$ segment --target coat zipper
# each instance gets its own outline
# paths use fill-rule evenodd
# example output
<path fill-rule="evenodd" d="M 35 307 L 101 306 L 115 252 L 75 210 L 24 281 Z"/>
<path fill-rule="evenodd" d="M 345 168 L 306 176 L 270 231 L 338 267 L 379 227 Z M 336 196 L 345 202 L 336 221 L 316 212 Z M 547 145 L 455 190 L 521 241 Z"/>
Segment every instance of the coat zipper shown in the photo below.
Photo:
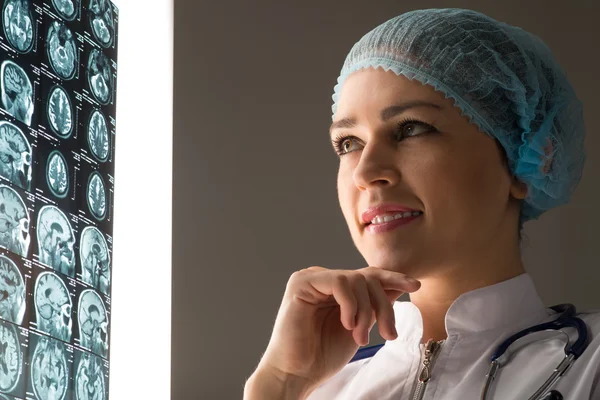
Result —
<path fill-rule="evenodd" d="M 446 340 L 434 341 L 430 338 L 424 348 L 424 351 L 422 355 L 422 367 L 420 372 L 417 377 L 417 385 L 412 400 L 422 400 L 428 383 L 431 378 L 431 372 L 442 344 Z"/>

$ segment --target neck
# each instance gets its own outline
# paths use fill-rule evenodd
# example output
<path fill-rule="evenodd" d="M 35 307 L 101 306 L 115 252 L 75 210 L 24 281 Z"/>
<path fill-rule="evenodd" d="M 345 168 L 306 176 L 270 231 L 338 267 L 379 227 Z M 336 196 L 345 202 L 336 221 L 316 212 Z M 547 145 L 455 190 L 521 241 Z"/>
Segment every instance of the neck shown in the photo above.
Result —
<path fill-rule="evenodd" d="M 446 338 L 445 319 L 447 311 L 455 300 L 462 294 L 477 289 L 499 283 L 517 276 L 525 272 L 518 249 L 512 255 L 497 258 L 488 256 L 474 258 L 479 261 L 461 262 L 459 266 L 445 266 L 445 268 L 439 268 L 423 275 L 415 277 L 421 281 L 421 286 L 419 290 L 410 294 L 410 300 L 420 310 L 423 321 L 423 334 L 422 343 L 426 343 L 430 339 L 438 341 Z M 493 262 L 481 262 L 481 260 L 496 260 Z"/>

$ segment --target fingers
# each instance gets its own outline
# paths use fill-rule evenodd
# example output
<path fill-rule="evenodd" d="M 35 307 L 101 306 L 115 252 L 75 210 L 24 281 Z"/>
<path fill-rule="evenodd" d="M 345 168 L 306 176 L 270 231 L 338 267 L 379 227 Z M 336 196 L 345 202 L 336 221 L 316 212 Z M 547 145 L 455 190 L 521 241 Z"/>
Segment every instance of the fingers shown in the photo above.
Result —
<path fill-rule="evenodd" d="M 394 291 L 392 290 L 407 292 L 414 292 L 420 288 L 420 282 L 401 273 L 370 266 L 357 271 L 369 276 L 374 275 L 381 283 L 384 290 L 389 291 Z"/>
<path fill-rule="evenodd" d="M 366 345 L 368 342 L 368 333 L 374 322 L 371 316 L 374 313 L 374 318 L 378 323 L 380 335 L 387 340 L 393 340 L 397 338 L 397 333 L 395 327 L 395 315 L 393 309 L 393 302 L 405 292 L 414 292 L 420 288 L 420 282 L 410 278 L 404 274 L 375 267 L 367 267 L 356 271 L 364 277 L 364 281 L 357 279 L 358 283 L 355 287 L 356 296 L 364 299 L 363 281 L 367 288 L 367 294 L 370 302 L 368 316 L 366 311 L 362 311 L 361 321 L 370 320 L 367 329 L 363 332 L 364 324 L 357 328 L 361 334 L 359 337 L 360 341 L 356 339 L 357 333 L 353 334 L 358 345 Z M 359 306 L 357 313 L 365 309 Z M 359 300 L 359 304 L 364 300 Z"/>
<path fill-rule="evenodd" d="M 404 275 L 389 271 L 379 272 L 382 270 L 366 272 L 362 271 L 339 271 L 334 279 L 334 297 L 340 306 L 342 323 L 346 329 L 353 330 L 354 341 L 359 345 L 367 345 L 369 340 L 369 332 L 375 321 L 378 321 L 379 331 L 382 337 L 388 340 L 393 340 L 397 337 L 393 307 L 393 302 L 405 291 L 394 289 L 384 290 L 384 287 L 393 288 L 402 288 L 407 291 L 415 291 L 421 284 L 409 282 Z"/>
<path fill-rule="evenodd" d="M 358 303 L 356 297 L 346 274 L 340 273 L 333 275 L 332 293 L 336 302 L 340 305 L 341 322 L 347 330 L 353 330 L 356 326 L 356 316 L 358 307 Z"/>
<path fill-rule="evenodd" d="M 376 279 L 372 278 L 368 278 L 366 280 L 369 290 L 372 306 L 375 311 L 376 319 L 378 322 L 378 328 L 381 336 L 388 340 L 396 340 L 397 334 L 395 327 L 395 315 L 392 303 L 390 303 L 386 294 L 383 289 L 381 283 Z"/>
<path fill-rule="evenodd" d="M 350 283 L 357 301 L 356 324 L 356 328 L 354 329 L 353 336 L 359 345 L 366 345 L 368 342 L 372 316 L 373 313 L 369 290 L 366 280 L 366 277 L 360 273 L 356 273 L 349 276 Z"/>
<path fill-rule="evenodd" d="M 290 280 L 288 289 L 296 297 L 316 306 L 332 303 L 331 305 L 338 304 L 340 308 L 340 320 L 345 329 L 353 331 L 352 336 L 358 345 L 368 345 L 369 332 L 375 321 L 378 321 L 379 331 L 382 337 L 388 340 L 393 340 L 397 337 L 393 307 L 394 301 L 405 292 L 414 292 L 420 288 L 420 282 L 411 279 L 404 274 L 375 267 L 368 267 L 357 270 L 331 270 L 315 266 L 293 273 L 294 279 Z"/>

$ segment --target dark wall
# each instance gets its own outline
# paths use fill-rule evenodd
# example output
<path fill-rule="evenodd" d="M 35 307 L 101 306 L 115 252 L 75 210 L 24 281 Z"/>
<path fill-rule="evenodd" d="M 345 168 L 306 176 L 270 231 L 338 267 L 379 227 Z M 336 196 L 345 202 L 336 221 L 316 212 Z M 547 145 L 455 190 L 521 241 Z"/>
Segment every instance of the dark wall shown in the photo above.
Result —
<path fill-rule="evenodd" d="M 266 347 L 286 282 L 293 271 L 313 265 L 350 269 L 365 267 L 363 260 L 353 246 L 337 201 L 336 186 L 337 158 L 328 141 L 332 89 L 347 52 L 356 41 L 376 25 L 413 8 L 449 7 L 448 1 L 314 1 L 290 2 L 262 0 L 229 2 L 175 0 L 173 220 L 172 399 L 241 399 L 244 385 Z M 533 275 L 542 296 L 548 305 L 571 300 L 581 309 L 600 306 L 597 284 L 600 274 L 595 248 L 600 221 L 598 181 L 600 170 L 598 96 L 599 90 L 597 41 L 600 36 L 597 20 L 599 8 L 594 1 L 479 1 L 454 0 L 451 7 L 472 8 L 541 36 L 553 50 L 585 106 L 588 160 L 584 176 L 571 204 L 550 212 L 526 226 L 527 246 L 524 255 L 528 271 Z M 381 341 L 374 328 L 372 344 Z"/>

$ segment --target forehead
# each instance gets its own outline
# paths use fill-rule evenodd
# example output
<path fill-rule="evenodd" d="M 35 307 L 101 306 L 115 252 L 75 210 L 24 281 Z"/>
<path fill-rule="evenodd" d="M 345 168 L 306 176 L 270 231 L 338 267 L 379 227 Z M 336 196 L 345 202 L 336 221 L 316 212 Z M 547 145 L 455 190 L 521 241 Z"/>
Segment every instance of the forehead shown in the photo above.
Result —
<path fill-rule="evenodd" d="M 432 102 L 441 106 L 445 109 L 451 108 L 454 103 L 452 99 L 446 99 L 442 93 L 434 90 L 432 86 L 423 84 L 416 79 L 411 80 L 402 75 L 396 75 L 392 70 L 386 71 L 380 68 L 366 68 L 353 73 L 347 77 L 343 84 L 338 101 L 335 119 L 346 117 L 351 117 L 360 112 L 378 111 L 391 104 L 414 100 L 420 100 Z"/>

